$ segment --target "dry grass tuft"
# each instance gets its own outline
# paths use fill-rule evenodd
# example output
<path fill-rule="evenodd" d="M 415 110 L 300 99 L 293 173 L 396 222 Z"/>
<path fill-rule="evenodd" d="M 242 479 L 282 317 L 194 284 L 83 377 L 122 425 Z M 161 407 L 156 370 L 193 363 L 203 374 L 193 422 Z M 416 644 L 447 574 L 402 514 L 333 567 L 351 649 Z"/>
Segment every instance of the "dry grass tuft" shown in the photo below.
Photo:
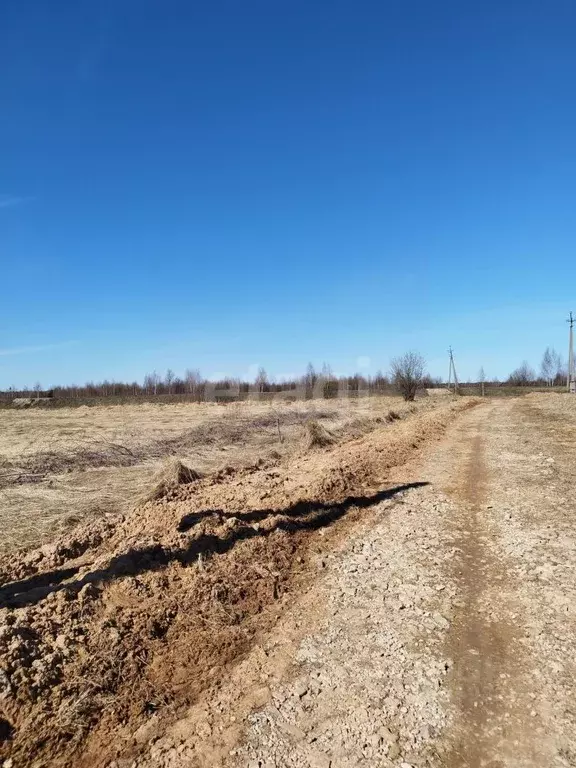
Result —
<path fill-rule="evenodd" d="M 393 423 L 393 422 L 401 419 L 402 418 L 400 414 L 396 411 L 392 409 L 390 409 L 386 417 L 386 421 L 389 423 Z"/>
<path fill-rule="evenodd" d="M 315 448 L 326 447 L 334 444 L 335 440 L 334 436 L 322 425 L 317 420 L 311 419 L 306 422 L 306 447 L 309 451 Z"/>
<path fill-rule="evenodd" d="M 179 486 L 191 483 L 202 478 L 202 474 L 191 468 L 183 464 L 178 459 L 171 459 L 166 462 L 156 474 L 153 479 L 153 487 L 142 497 L 142 502 L 154 501 L 166 496 L 169 491 L 174 489 Z"/>

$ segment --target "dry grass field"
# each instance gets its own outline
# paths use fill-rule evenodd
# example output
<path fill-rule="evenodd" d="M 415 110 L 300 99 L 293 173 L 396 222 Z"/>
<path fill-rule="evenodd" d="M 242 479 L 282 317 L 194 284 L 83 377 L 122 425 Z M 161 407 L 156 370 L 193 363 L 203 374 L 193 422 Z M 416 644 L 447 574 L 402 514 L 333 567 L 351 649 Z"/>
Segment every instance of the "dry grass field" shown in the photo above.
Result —
<path fill-rule="evenodd" d="M 157 405 L 152 404 L 27 410 L 0 410 L 0 524 L 3 534 L 0 541 L 0 553 L 46 542 L 70 525 L 88 518 L 127 511 L 151 483 L 151 478 L 168 457 L 175 457 L 202 473 L 214 472 L 226 465 L 241 466 L 278 454 L 283 457 L 301 448 L 306 423 L 313 418 L 338 436 L 355 436 L 370 430 L 393 409 L 401 411 L 407 407 L 397 398 L 381 397 L 362 400 L 341 400 L 271 404 L 258 402 Z"/>

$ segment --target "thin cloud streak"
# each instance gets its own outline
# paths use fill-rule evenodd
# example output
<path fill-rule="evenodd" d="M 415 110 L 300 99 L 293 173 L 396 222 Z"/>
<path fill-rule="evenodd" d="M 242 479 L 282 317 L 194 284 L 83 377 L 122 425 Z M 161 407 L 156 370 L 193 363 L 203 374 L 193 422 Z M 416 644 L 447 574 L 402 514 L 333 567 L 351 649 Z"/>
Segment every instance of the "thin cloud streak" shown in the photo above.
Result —
<path fill-rule="evenodd" d="M 4 208 L 15 207 L 19 205 L 23 204 L 31 200 L 33 198 L 26 197 L 22 197 L 7 195 L 0 195 L 0 208 Z"/>
<path fill-rule="evenodd" d="M 33 346 L 28 346 L 0 349 L 0 356 L 6 356 L 26 354 L 48 351 L 69 347 L 77 344 L 79 342 L 73 341 L 64 342 Z"/>

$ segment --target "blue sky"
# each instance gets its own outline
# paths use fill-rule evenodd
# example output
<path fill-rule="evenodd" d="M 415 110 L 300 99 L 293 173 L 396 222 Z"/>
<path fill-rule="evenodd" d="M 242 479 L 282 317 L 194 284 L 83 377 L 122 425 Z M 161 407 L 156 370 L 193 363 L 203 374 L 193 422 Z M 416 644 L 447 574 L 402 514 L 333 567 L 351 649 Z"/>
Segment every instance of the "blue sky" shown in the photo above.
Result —
<path fill-rule="evenodd" d="M 0 387 L 77 382 L 101 378 L 141 379 L 148 370 L 200 368 L 204 375 L 246 375 L 258 364 L 277 376 L 302 371 L 308 361 L 328 361 L 337 372 L 386 370 L 391 357 L 411 347 L 425 354 L 432 374 L 447 375 L 447 346 L 453 345 L 461 378 L 475 377 L 481 364 L 489 376 L 503 377 L 525 358 L 537 365 L 545 345 L 567 346 L 566 314 L 576 307 L 576 4 L 570 0 L 453 0 L 393 2 L 221 1 L 207 3 L 146 0 L 59 1 L 7 0 L 0 10 L 0 251 L 3 281 L 0 308 Z"/>

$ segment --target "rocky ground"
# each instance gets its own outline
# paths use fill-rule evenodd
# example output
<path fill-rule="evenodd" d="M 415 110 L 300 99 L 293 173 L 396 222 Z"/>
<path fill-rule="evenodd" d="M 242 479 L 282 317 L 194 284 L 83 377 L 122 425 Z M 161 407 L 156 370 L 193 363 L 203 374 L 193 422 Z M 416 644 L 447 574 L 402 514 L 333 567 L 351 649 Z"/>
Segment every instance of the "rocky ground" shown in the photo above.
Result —
<path fill-rule="evenodd" d="M 377 505 L 375 523 L 356 535 L 345 552 L 329 560 L 329 572 L 318 597 L 326 606 L 326 615 L 316 633 L 304 636 L 295 656 L 294 679 L 272 691 L 269 706 L 251 715 L 247 742 L 236 751 L 235 760 L 248 765 L 324 766 L 395 765 L 400 758 L 406 761 L 434 754 L 434 739 L 446 728 L 446 662 L 441 652 L 443 635 L 449 622 L 444 615 L 455 589 L 443 572 L 441 559 L 435 555 L 447 544 L 442 539 L 442 518 L 450 513 L 450 503 L 429 499 L 425 492 L 413 492 L 400 501 Z M 428 515 L 429 527 L 420 527 L 415 518 L 415 504 Z"/>

